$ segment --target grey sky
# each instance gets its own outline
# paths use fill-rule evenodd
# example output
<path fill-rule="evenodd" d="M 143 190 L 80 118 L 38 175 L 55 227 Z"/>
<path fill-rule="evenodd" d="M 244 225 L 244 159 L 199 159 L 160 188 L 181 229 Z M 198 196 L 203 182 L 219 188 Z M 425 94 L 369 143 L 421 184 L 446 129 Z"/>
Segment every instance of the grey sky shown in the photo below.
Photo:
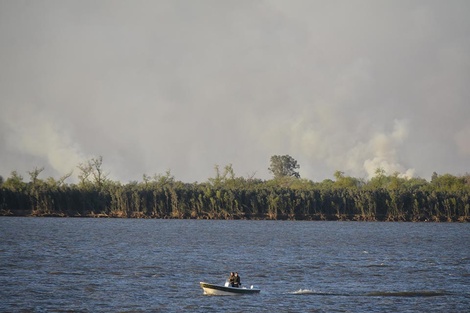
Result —
<path fill-rule="evenodd" d="M 110 178 L 126 182 L 170 170 L 176 179 L 187 182 L 204 181 L 214 176 L 214 166 L 232 164 L 236 175 L 269 179 L 269 158 L 275 154 L 288 154 L 299 162 L 301 177 L 318 181 L 332 177 L 336 169 L 355 177 L 370 178 L 377 167 L 393 172 L 430 179 L 432 172 L 460 175 L 470 172 L 470 1 L 394 0 L 372 1 L 204 1 L 40 1 L 0 0 L 0 174 L 6 179 L 14 169 L 27 178 L 27 171 L 44 166 L 43 178 L 50 176 L 57 178 L 73 169 L 76 177 L 78 163 L 101 155 Z"/>

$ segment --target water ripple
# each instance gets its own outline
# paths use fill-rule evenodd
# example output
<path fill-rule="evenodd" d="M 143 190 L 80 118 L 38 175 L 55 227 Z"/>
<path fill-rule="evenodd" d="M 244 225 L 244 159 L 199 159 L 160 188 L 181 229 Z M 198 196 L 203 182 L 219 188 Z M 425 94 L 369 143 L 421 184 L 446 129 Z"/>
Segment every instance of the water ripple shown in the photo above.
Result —
<path fill-rule="evenodd" d="M 238 310 L 257 312 L 289 311 L 294 312 L 350 312 L 352 307 L 357 312 L 425 312 L 466 312 L 470 305 L 470 287 L 467 280 L 470 275 L 470 224 L 369 223 L 317 222 L 157 220 L 9 218 L 0 218 L 0 312 L 167 312 L 216 312 Z M 258 285 L 262 291 L 259 295 L 235 297 L 235 302 L 219 297 L 204 297 L 199 281 L 224 283 L 230 271 L 239 271 L 244 285 Z"/>

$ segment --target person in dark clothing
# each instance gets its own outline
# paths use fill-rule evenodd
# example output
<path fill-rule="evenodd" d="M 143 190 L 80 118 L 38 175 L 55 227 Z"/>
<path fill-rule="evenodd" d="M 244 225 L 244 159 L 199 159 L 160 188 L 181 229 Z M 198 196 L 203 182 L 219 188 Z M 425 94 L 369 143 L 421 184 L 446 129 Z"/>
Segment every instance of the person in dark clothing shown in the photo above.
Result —
<path fill-rule="evenodd" d="M 234 282 L 233 287 L 239 287 L 241 286 L 240 275 L 239 277 L 238 272 L 235 272 L 234 278 Z"/>
<path fill-rule="evenodd" d="M 235 281 L 235 276 L 234 272 L 231 272 L 229 278 L 229 286 L 234 287 Z"/>

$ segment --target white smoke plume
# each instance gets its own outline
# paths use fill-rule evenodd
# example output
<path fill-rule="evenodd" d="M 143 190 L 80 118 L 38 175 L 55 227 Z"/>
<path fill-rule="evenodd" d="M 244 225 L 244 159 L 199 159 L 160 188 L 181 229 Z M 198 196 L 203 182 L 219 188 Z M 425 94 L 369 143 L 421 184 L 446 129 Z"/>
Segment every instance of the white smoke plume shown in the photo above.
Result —
<path fill-rule="evenodd" d="M 27 112 L 21 109 L 5 111 L 7 119 L 2 118 L 2 122 L 5 133 L 5 142 L 4 149 L 18 154 L 35 156 L 38 160 L 42 160 L 42 164 L 47 164 L 49 174 L 54 174 L 55 177 L 74 171 L 79 163 L 83 163 L 86 158 L 80 151 L 80 147 L 70 136 L 67 132 L 67 127 L 61 124 L 60 117 L 54 115 L 50 112 L 43 112 L 33 107 L 29 107 Z M 35 167 L 42 166 L 34 163 L 24 170 L 31 170 Z"/>
<path fill-rule="evenodd" d="M 331 178 L 336 169 L 360 178 L 370 178 L 379 166 L 388 173 L 430 178 L 433 172 L 459 175 L 469 171 L 470 61 L 470 1 L 407 1 L 236 1 L 186 0 L 132 1 L 49 0 L 45 1 L 0 1 L 0 175 L 6 178 L 13 169 L 23 174 L 37 167 L 46 167 L 41 176 L 58 177 L 76 169 L 77 164 L 102 155 L 104 168 L 110 178 L 126 182 L 170 170 L 175 178 L 186 182 L 205 181 L 214 175 L 214 165 L 232 164 L 236 175 L 268 179 L 272 177 L 268 170 L 270 156 L 288 154 L 299 162 L 301 177 L 316 181 Z"/>

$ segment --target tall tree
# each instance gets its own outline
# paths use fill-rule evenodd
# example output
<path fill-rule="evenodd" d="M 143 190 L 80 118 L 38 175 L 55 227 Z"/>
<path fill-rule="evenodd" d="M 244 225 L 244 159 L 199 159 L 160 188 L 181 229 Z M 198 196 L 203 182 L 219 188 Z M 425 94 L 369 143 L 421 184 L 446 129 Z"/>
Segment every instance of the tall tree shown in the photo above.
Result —
<path fill-rule="evenodd" d="M 28 172 L 29 176 L 30 174 L 31 183 L 35 186 L 38 180 L 38 177 L 40 173 L 44 170 L 44 167 L 39 168 L 39 170 L 36 166 L 35 169 L 31 171 Z"/>
<path fill-rule="evenodd" d="M 17 173 L 17 171 L 12 171 L 10 177 L 3 183 L 2 187 L 9 189 L 13 191 L 18 191 L 20 192 L 26 189 L 26 183 L 24 183 L 23 178 L 20 174 Z"/>
<path fill-rule="evenodd" d="M 107 176 L 109 175 L 103 171 L 103 167 L 102 169 L 103 160 L 102 156 L 98 156 L 100 157 L 90 159 L 85 163 L 80 163 L 77 167 L 81 172 L 78 176 L 82 185 L 91 182 L 89 177 L 93 177 L 95 183 L 98 187 L 102 187 L 104 183 L 108 181 Z"/>
<path fill-rule="evenodd" d="M 300 166 L 295 159 L 288 155 L 282 155 L 284 156 L 276 155 L 272 155 L 270 161 L 270 166 L 268 169 L 274 176 L 275 179 L 286 177 L 293 177 L 300 178 L 300 174 L 295 170 L 300 168 Z"/>

